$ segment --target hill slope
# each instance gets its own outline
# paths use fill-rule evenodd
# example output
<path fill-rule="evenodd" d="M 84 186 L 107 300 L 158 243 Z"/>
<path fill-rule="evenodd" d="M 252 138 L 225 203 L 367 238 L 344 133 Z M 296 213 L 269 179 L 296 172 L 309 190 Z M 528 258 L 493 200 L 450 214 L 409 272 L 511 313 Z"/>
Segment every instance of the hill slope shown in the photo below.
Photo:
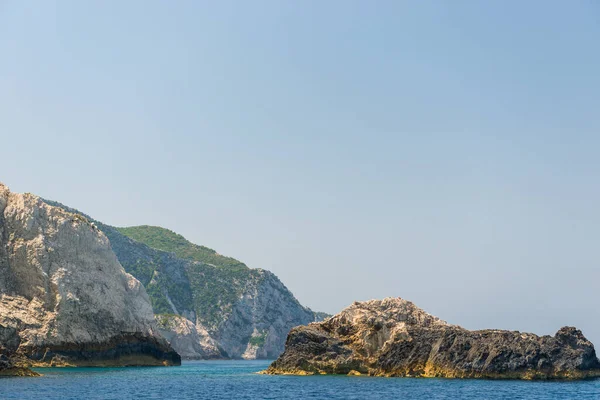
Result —
<path fill-rule="evenodd" d="M 47 202 L 80 214 L 93 221 L 109 238 L 112 248 L 125 270 L 135 276 L 146 288 L 163 334 L 184 358 L 275 358 L 283 351 L 287 334 L 292 327 L 323 319 L 327 314 L 316 313 L 302 305 L 274 274 L 266 270 L 249 268 L 238 260 L 221 255 L 207 247 L 195 245 L 176 233 L 164 228 L 148 226 L 116 228 L 94 220 L 78 211 L 52 201 Z"/>
<path fill-rule="evenodd" d="M 216 266 L 234 270 L 249 269 L 245 264 L 233 258 L 224 256 L 219 254 L 214 250 L 207 247 L 194 244 L 190 242 L 181 235 L 162 227 L 144 225 L 142 226 L 115 228 L 121 233 L 137 241 L 145 244 L 152 248 L 173 253 L 179 258 L 196 261 Z"/>

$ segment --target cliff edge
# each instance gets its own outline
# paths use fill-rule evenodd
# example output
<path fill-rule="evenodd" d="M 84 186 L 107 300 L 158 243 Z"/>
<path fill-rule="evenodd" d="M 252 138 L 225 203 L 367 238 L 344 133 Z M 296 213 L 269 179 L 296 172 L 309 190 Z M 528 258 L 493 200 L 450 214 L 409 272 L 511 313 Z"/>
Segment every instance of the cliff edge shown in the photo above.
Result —
<path fill-rule="evenodd" d="M 112 250 L 108 239 L 95 225 L 83 217 L 49 205 L 35 195 L 11 193 L 7 187 L 0 183 L 0 326 L 16 333 L 18 343 L 9 359 L 20 365 L 46 366 L 65 365 L 92 366 L 149 365 L 180 365 L 180 357 L 159 333 L 148 296 L 139 281 L 124 271 Z"/>

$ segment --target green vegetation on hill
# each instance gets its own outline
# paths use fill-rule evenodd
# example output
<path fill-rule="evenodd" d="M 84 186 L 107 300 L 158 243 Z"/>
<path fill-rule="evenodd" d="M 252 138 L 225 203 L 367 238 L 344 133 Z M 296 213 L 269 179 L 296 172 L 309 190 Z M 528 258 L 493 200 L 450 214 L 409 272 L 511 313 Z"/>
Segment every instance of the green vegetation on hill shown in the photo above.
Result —
<path fill-rule="evenodd" d="M 251 279 L 256 276 L 256 272 L 250 269 L 243 263 L 233 258 L 224 256 L 209 248 L 191 243 L 182 236 L 170 230 L 161 227 L 149 226 L 134 226 L 136 227 L 115 228 L 119 233 L 158 251 L 173 253 L 178 258 L 197 262 L 186 264 L 186 274 L 190 282 L 191 298 L 187 301 L 179 300 L 180 292 L 172 282 L 168 282 L 168 276 L 163 274 L 153 275 L 156 267 L 161 264 L 160 259 L 151 263 L 145 262 L 130 263 L 122 261 L 123 266 L 145 284 L 153 306 L 155 313 L 160 314 L 170 313 L 172 310 L 166 296 L 186 305 L 185 309 L 194 309 L 200 319 L 207 327 L 215 329 L 224 315 L 230 312 Z M 111 236 L 111 242 L 117 243 L 118 238 Z"/>
<path fill-rule="evenodd" d="M 251 345 L 260 347 L 264 345 L 266 340 L 267 332 L 262 332 L 261 334 L 257 336 L 251 336 L 248 342 Z"/>
<path fill-rule="evenodd" d="M 175 321 L 176 321 L 179 316 L 175 314 L 171 314 L 167 313 L 168 314 L 157 314 L 155 315 L 156 321 L 160 329 L 172 329 Z"/>
<path fill-rule="evenodd" d="M 222 268 L 214 268 L 203 264 L 195 263 L 191 263 L 187 267 L 187 271 L 193 296 L 194 306 L 199 318 L 207 327 L 216 329 L 222 316 L 230 313 L 234 304 L 238 301 L 246 286 L 250 281 L 258 275 L 256 271 L 248 268 L 236 270 L 230 270 Z"/>
<path fill-rule="evenodd" d="M 143 225 L 143 226 L 116 228 L 118 231 L 136 241 L 143 243 L 152 248 L 173 253 L 180 258 L 191 260 L 213 265 L 219 267 L 235 270 L 243 270 L 248 268 L 245 264 L 233 258 L 224 256 L 209 248 L 191 243 L 182 236 L 170 230 L 160 227 Z"/>
<path fill-rule="evenodd" d="M 43 200 L 48 204 L 59 207 L 74 214 L 74 218 L 83 222 L 88 221 L 106 234 L 117 257 L 125 270 L 137 278 L 144 286 L 149 297 L 159 325 L 166 328 L 174 317 L 174 313 L 188 317 L 193 314 L 210 332 L 217 332 L 221 323 L 226 320 L 243 293 L 253 285 L 258 286 L 259 280 L 265 278 L 261 272 L 249 268 L 243 263 L 233 258 L 224 256 L 209 248 L 191 243 L 182 236 L 165 228 L 150 226 L 141 226 L 118 228 L 106 225 L 76 210 L 53 201 Z M 263 346 L 266 340 L 267 333 L 263 332 L 259 335 L 250 337 L 249 341 L 251 345 Z M 319 313 L 315 316 L 318 321 L 328 315 Z"/>
<path fill-rule="evenodd" d="M 172 309 L 168 301 L 159 284 L 154 282 L 150 282 L 146 287 L 146 290 L 149 296 L 154 312 L 158 314 L 162 314 L 171 313 Z"/>

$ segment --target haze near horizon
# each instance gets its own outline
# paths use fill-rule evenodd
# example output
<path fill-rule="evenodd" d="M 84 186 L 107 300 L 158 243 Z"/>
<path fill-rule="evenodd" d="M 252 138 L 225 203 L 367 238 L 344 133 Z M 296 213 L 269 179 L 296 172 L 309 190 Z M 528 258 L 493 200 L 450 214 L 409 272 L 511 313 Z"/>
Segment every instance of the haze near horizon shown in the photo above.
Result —
<path fill-rule="evenodd" d="M 71 1 L 27 3 L 0 0 L 0 119 L 3 167 L 0 179 L 16 192 L 30 192 L 66 204 L 114 226 L 158 225 L 248 264 L 275 272 L 303 305 L 334 314 L 355 300 L 400 296 L 447 321 L 469 328 L 501 328 L 552 334 L 564 325 L 576 325 L 595 343 L 600 345 L 600 314 L 594 298 L 600 276 L 598 265 L 600 142 L 600 53 L 595 50 L 600 33 L 600 5 L 589 1 L 473 2 L 299 2 L 267 1 L 249 2 Z"/>

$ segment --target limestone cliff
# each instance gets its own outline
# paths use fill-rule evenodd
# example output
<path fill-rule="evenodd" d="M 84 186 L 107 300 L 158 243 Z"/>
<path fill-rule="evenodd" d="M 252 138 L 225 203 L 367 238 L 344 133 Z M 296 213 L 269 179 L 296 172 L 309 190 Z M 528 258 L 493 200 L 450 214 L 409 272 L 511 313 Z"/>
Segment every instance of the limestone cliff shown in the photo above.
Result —
<path fill-rule="evenodd" d="M 285 340 L 290 328 L 321 320 L 328 315 L 315 312 L 301 305 L 295 297 L 273 273 L 260 269 L 252 269 L 232 258 L 222 256 L 210 249 L 187 242 L 183 237 L 163 228 L 146 226 L 129 228 L 116 228 L 94 220 L 78 211 L 52 201 L 46 202 L 82 216 L 91 221 L 106 234 L 116 255 L 126 271 L 138 278 L 149 294 L 162 333 L 182 357 L 192 359 L 235 358 L 276 358 L 284 349 Z M 156 247 L 177 249 L 173 242 L 186 249 L 177 253 L 162 250 Z M 142 230 L 147 236 L 130 234 L 137 230 Z M 151 242 L 148 237 L 156 239 Z"/>
<path fill-rule="evenodd" d="M 294 328 L 287 338 L 285 351 L 269 368 L 265 373 L 278 374 L 337 374 L 416 377 L 544 379 L 576 379 L 600 376 L 600 364 L 593 346 L 578 329 L 570 327 L 561 328 L 554 336 L 538 336 L 533 334 L 510 331 L 494 330 L 470 331 L 455 325 L 451 325 L 423 311 L 410 302 L 397 298 L 355 303 L 338 314 L 322 322 Z"/>
<path fill-rule="evenodd" d="M 194 323 L 185 317 L 173 314 L 156 315 L 160 330 L 163 335 L 184 359 L 219 359 L 226 358 L 227 354 L 222 349 L 217 341 L 211 337 L 211 336 L 202 325 Z"/>
<path fill-rule="evenodd" d="M 148 296 L 139 281 L 124 271 L 112 250 L 108 238 L 92 223 L 84 217 L 50 205 L 35 195 L 11 193 L 6 186 L 0 184 L 0 326 L 14 330 L 18 336 L 18 345 L 12 357 L 22 364 L 39 365 L 168 365 L 180 363 L 180 358 L 159 333 Z"/>
<path fill-rule="evenodd" d="M 120 260 L 131 273 L 143 275 L 141 266 L 151 267 L 146 286 L 152 297 L 154 309 L 161 324 L 161 331 L 183 358 L 198 359 L 225 358 L 275 358 L 283 351 L 286 336 L 291 328 L 319 320 L 322 315 L 303 307 L 293 295 L 274 274 L 266 270 L 246 268 L 234 271 L 201 262 L 179 259 L 172 254 L 141 246 L 138 242 L 120 237 L 116 231 L 108 234 Z"/>
<path fill-rule="evenodd" d="M 224 312 L 221 321 L 210 329 L 212 334 L 226 352 L 232 357 L 250 359 L 263 358 L 275 358 L 283 352 L 286 338 L 288 333 L 294 326 L 303 325 L 313 322 L 318 318 L 315 313 L 301 305 L 277 277 L 269 271 L 259 269 L 251 271 L 250 279 L 246 282 L 237 301 L 231 305 L 230 312 Z"/>

